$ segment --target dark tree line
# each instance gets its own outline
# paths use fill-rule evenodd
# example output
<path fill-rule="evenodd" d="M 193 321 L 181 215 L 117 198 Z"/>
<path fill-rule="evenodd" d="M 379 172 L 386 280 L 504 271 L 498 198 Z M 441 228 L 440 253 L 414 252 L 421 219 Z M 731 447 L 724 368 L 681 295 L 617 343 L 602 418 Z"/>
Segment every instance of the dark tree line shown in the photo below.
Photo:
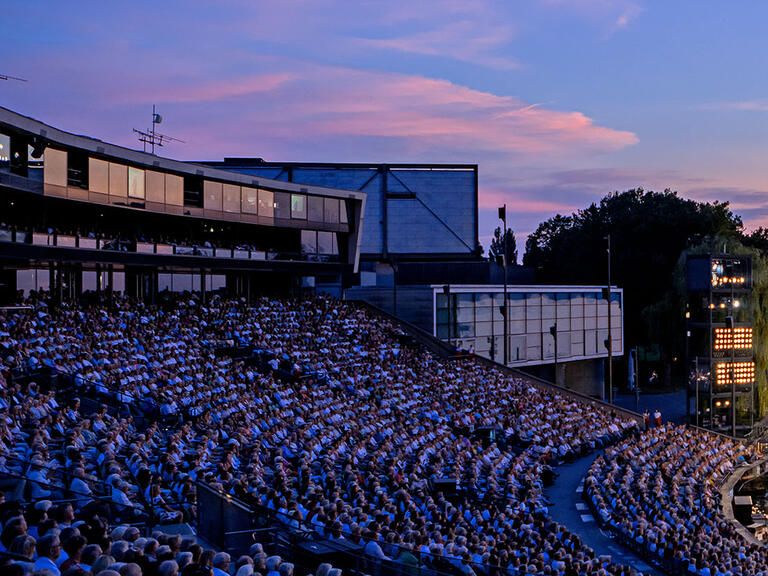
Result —
<path fill-rule="evenodd" d="M 673 278 L 680 254 L 687 248 L 699 244 L 706 238 L 718 237 L 738 239 L 747 245 L 768 249 L 768 231 L 760 230 L 748 236 L 744 236 L 741 218 L 732 212 L 727 202 L 704 203 L 682 198 L 674 191 L 657 192 L 635 189 L 624 192 L 610 193 L 599 202 L 567 216 L 557 215 L 540 224 L 528 238 L 523 264 L 535 268 L 540 282 L 604 285 L 607 281 L 607 235 L 611 236 L 612 283 L 624 289 L 625 344 L 627 349 L 635 345 L 659 344 L 668 358 L 677 353 L 682 327 L 674 299 Z"/>

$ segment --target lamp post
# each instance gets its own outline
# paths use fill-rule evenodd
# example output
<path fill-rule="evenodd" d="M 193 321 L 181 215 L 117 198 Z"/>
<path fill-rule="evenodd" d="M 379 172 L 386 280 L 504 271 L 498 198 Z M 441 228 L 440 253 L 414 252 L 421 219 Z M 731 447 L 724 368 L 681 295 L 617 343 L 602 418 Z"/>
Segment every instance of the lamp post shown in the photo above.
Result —
<path fill-rule="evenodd" d="M 503 243 L 502 258 L 504 281 L 504 287 L 503 310 L 502 315 L 503 319 L 504 357 L 504 365 L 508 367 L 509 360 L 508 317 L 507 319 L 508 308 L 508 297 L 507 274 L 507 232 L 506 203 L 498 209 L 498 215 L 503 224 L 503 228 L 502 243 Z"/>
<path fill-rule="evenodd" d="M 735 328 L 734 305 L 734 293 L 733 280 L 731 283 L 731 295 L 730 306 L 731 316 L 726 318 L 726 323 L 730 324 L 731 356 L 730 368 L 731 388 L 731 418 L 732 422 L 731 428 L 732 436 L 736 437 L 736 389 L 735 366 Z"/>
<path fill-rule="evenodd" d="M 613 404 L 613 388 L 612 384 L 613 380 L 612 361 L 612 326 L 611 291 L 611 236 L 609 233 L 606 238 L 607 242 L 607 291 L 606 291 L 608 310 L 608 332 L 607 345 L 606 345 L 608 353 L 608 393 L 609 403 Z"/>
<path fill-rule="evenodd" d="M 398 266 L 394 259 L 390 256 L 389 263 L 393 273 L 393 314 L 396 318 L 398 316 L 397 293 L 397 282 Z"/>
<path fill-rule="evenodd" d="M 489 351 L 491 358 L 491 360 L 495 362 L 496 351 L 495 342 L 495 312 L 493 308 L 494 305 L 493 300 L 494 295 L 491 293 L 491 330 L 491 335 L 488 340 L 490 347 Z"/>
<path fill-rule="evenodd" d="M 550 333 L 554 339 L 554 384 L 557 385 L 558 383 L 558 343 L 557 330 L 558 332 L 557 321 L 550 328 Z"/>
<path fill-rule="evenodd" d="M 446 297 L 448 309 L 448 342 L 452 347 L 452 336 L 453 328 L 452 324 L 453 320 L 452 316 L 452 306 L 450 290 L 450 284 L 443 285 L 443 291 Z"/>

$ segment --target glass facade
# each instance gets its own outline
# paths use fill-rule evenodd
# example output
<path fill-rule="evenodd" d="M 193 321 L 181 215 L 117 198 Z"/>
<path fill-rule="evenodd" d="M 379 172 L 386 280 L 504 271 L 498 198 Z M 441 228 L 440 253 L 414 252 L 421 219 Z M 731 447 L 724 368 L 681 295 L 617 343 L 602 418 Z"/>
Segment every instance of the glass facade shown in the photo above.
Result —
<path fill-rule="evenodd" d="M 510 287 L 507 294 L 507 315 L 510 365 L 539 364 L 572 360 L 607 356 L 609 305 L 600 288 L 572 287 L 525 287 Z M 435 312 L 435 335 L 440 339 L 450 341 L 459 348 L 466 349 L 496 361 L 503 361 L 504 341 L 504 288 L 494 286 L 473 288 L 462 286 L 433 287 Z M 610 306 L 612 350 L 615 356 L 623 355 L 623 341 L 622 290 L 612 289 Z"/>

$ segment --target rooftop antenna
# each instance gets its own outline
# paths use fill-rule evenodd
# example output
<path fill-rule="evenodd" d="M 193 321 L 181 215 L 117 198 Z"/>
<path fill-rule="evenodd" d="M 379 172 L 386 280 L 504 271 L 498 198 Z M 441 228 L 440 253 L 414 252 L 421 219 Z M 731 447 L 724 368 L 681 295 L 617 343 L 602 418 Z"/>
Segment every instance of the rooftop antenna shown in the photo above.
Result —
<path fill-rule="evenodd" d="M 13 76 L 0 73 L 0 80 L 13 80 L 23 82 L 27 82 L 27 80 L 23 78 Z"/>
<path fill-rule="evenodd" d="M 166 142 L 174 142 L 185 143 L 184 141 L 158 132 L 156 130 L 156 125 L 161 124 L 163 119 L 160 114 L 156 112 L 156 108 L 153 104 L 151 128 L 145 130 L 133 129 L 133 131 L 139 135 L 138 140 L 143 143 L 143 151 L 147 153 L 147 146 L 150 148 L 149 152 L 154 155 L 156 146 L 160 147 L 164 146 Z"/>

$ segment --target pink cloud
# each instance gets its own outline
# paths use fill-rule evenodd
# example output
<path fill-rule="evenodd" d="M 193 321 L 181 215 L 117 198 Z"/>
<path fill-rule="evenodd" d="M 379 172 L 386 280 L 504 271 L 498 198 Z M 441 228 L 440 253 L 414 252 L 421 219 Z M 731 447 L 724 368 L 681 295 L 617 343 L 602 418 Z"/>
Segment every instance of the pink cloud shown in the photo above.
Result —
<path fill-rule="evenodd" d="M 266 110 L 279 107 L 283 113 L 273 128 L 280 134 L 322 139 L 330 137 L 360 136 L 396 139 L 408 144 L 410 150 L 434 151 L 453 150 L 454 154 L 473 157 L 490 151 L 496 154 L 572 154 L 577 146 L 580 152 L 617 150 L 635 144 L 638 140 L 633 133 L 601 126 L 582 113 L 534 107 L 519 99 L 478 90 L 446 81 L 424 77 L 336 68 L 322 69 L 315 68 L 299 75 L 301 80 L 279 88 L 259 99 L 259 109 Z M 300 96 L 308 93 L 313 95 L 310 100 Z"/>
<path fill-rule="evenodd" d="M 732 101 L 718 102 L 705 104 L 699 107 L 700 110 L 727 110 L 753 112 L 768 112 L 768 100 L 762 99 L 755 100 Z"/>

